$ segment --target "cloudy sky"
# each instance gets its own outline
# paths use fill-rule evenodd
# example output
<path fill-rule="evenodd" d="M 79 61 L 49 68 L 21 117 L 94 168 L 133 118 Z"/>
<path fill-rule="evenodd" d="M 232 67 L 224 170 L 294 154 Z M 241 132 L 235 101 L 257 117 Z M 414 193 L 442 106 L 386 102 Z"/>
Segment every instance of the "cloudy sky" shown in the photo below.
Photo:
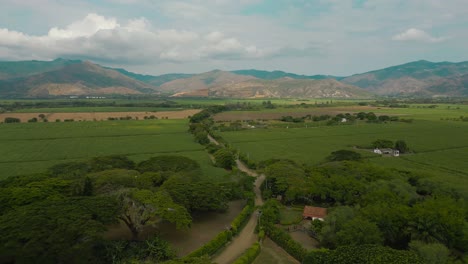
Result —
<path fill-rule="evenodd" d="M 468 61 L 468 0 L 73 0 L 0 0 L 0 60 L 50 60 L 58 57 L 89 60 L 104 65 L 123 68 L 140 73 L 159 74 L 174 72 L 196 73 L 217 69 L 229 70 L 246 69 L 282 70 L 302 74 L 319 74 L 348 75 L 422 59 L 433 61 Z"/>

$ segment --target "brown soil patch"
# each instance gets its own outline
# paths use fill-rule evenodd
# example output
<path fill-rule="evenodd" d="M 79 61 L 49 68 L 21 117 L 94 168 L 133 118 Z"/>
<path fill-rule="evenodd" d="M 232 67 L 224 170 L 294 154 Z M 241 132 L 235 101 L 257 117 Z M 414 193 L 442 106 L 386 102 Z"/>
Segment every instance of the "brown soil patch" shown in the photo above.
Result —
<path fill-rule="evenodd" d="M 229 228 L 231 223 L 242 210 L 245 205 L 245 201 L 240 200 L 229 202 L 229 210 L 225 213 L 206 212 L 193 215 L 193 221 L 190 230 L 177 230 L 175 224 L 167 222 L 161 222 L 154 226 L 146 226 L 141 233 L 139 239 L 142 240 L 151 237 L 155 235 L 159 235 L 170 243 L 177 250 L 177 256 L 181 257 L 186 255 L 197 249 L 215 237 L 219 233 L 227 228 Z M 107 239 L 131 239 L 131 233 L 124 223 L 120 223 L 115 225 L 110 226 L 104 236 Z"/>
<path fill-rule="evenodd" d="M 202 110 L 196 109 L 187 109 L 189 110 L 175 111 L 153 112 L 105 112 L 71 113 L 42 113 L 45 115 L 49 122 L 53 122 L 57 119 L 60 119 L 62 121 L 66 119 L 72 119 L 76 121 L 97 121 L 108 120 L 108 118 L 117 118 L 130 116 L 132 119 L 136 119 L 143 120 L 146 115 L 148 117 L 153 115 L 159 119 L 163 118 L 174 119 L 184 119 L 197 113 Z M 39 119 L 38 115 L 41 113 L 1 113 L 0 116 L 0 123 L 7 117 L 19 118 L 22 122 L 26 122 L 30 119 L 35 117 Z"/>

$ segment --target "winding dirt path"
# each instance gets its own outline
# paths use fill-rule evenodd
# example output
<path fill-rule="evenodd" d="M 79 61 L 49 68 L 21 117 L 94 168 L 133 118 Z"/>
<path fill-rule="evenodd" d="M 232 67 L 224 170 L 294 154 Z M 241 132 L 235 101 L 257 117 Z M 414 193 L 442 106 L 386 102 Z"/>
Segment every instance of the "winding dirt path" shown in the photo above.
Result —
<path fill-rule="evenodd" d="M 238 258 L 250 247 L 258 240 L 258 236 L 255 233 L 255 228 L 258 220 L 258 216 L 257 212 L 253 212 L 251 216 L 247 223 L 240 233 L 226 246 L 222 252 L 212 259 L 214 262 L 220 264 L 229 264 L 233 262 Z M 237 160 L 236 162 L 239 169 L 244 172 L 253 177 L 256 177 L 255 186 L 254 190 L 256 195 L 255 200 L 255 205 L 259 206 L 263 205 L 263 201 L 261 195 L 260 187 L 265 178 L 265 175 L 260 175 L 249 169 L 241 161 Z"/>

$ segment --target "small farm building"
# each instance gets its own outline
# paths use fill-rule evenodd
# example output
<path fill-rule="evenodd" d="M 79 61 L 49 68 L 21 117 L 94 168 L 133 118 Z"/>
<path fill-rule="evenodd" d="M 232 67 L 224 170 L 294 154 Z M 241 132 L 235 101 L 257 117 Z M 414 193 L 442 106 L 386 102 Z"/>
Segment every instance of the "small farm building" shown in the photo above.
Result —
<path fill-rule="evenodd" d="M 315 207 L 309 206 L 305 206 L 304 208 L 303 215 L 303 219 L 309 219 L 313 220 L 317 219 L 323 221 L 326 216 L 327 216 L 327 208 Z"/>

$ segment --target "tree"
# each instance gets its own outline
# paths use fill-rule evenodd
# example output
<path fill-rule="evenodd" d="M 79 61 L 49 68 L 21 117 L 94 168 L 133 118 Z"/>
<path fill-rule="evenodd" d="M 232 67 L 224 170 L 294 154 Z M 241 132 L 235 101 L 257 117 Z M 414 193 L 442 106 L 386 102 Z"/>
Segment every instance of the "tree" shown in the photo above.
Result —
<path fill-rule="evenodd" d="M 445 197 L 432 197 L 425 200 L 424 202 L 416 204 L 411 211 L 410 218 L 408 223 L 412 240 L 419 240 L 428 243 L 441 243 L 450 248 L 460 245 L 464 238 L 464 228 L 466 224 L 465 220 L 466 210 L 462 201 L 457 201 L 451 198 Z"/>
<path fill-rule="evenodd" d="M 105 229 L 106 225 L 116 222 L 120 209 L 116 200 L 109 197 L 81 197 L 79 198 L 50 199 L 19 207 L 0 216 L 0 256 L 17 263 L 88 263 L 87 259 L 83 257 L 83 252 L 90 250 Z"/>
<path fill-rule="evenodd" d="M 224 149 L 219 149 L 219 150 L 215 152 L 213 156 L 214 156 L 216 163 L 217 166 L 230 170 L 235 164 L 235 158 L 233 152 L 230 150 L 223 148 Z"/>
<path fill-rule="evenodd" d="M 304 170 L 299 166 L 293 162 L 287 161 L 280 161 L 275 163 L 268 166 L 265 170 L 265 174 L 267 175 L 268 187 L 274 195 L 285 195 L 286 200 L 290 201 L 296 199 L 296 198 L 305 196 L 309 191 L 308 185 L 307 184 Z"/>
<path fill-rule="evenodd" d="M 329 214 L 325 219 L 323 227 L 321 229 L 319 236 L 321 244 L 325 247 L 330 248 L 335 248 L 337 245 L 337 238 L 336 236 L 337 232 L 341 231 L 347 222 L 354 218 L 355 214 L 354 209 L 350 207 L 346 206 L 341 206 L 343 207 L 338 207 Z"/>
<path fill-rule="evenodd" d="M 424 263 L 431 264 L 448 263 L 450 251 L 443 244 L 437 243 L 433 243 L 427 244 L 421 241 L 412 241 L 409 245 L 410 249 L 418 255 L 424 262 Z"/>
<path fill-rule="evenodd" d="M 210 140 L 208 138 L 208 133 L 205 131 L 198 131 L 194 134 L 195 140 L 195 141 L 199 143 L 199 144 L 206 145 L 210 143 Z"/>
<path fill-rule="evenodd" d="M 347 245 L 353 245 L 376 244 L 382 244 L 383 240 L 382 234 L 376 224 L 369 221 L 362 217 L 355 217 L 355 218 L 345 223 L 340 231 L 336 233 L 337 244 L 342 246 Z"/>
<path fill-rule="evenodd" d="M 378 139 L 372 143 L 372 146 L 375 148 L 392 148 L 394 145 L 393 141 L 384 139 Z"/>
<path fill-rule="evenodd" d="M 405 141 L 403 140 L 397 140 L 395 144 L 395 149 L 399 150 L 400 153 L 405 153 L 409 152 L 409 149 Z"/>
<path fill-rule="evenodd" d="M 4 119 L 4 123 L 20 123 L 21 121 L 19 118 L 7 117 Z"/>
<path fill-rule="evenodd" d="M 91 196 L 93 193 L 93 185 L 91 179 L 88 177 L 85 178 L 85 180 L 82 195 L 85 196 Z"/>
<path fill-rule="evenodd" d="M 328 161 L 337 161 L 352 160 L 356 161 L 361 159 L 361 154 L 358 153 L 354 151 L 348 150 L 337 150 L 339 151 L 332 152 L 327 158 Z"/>
<path fill-rule="evenodd" d="M 156 222 L 162 220 L 166 220 L 176 224 L 177 228 L 182 229 L 188 228 L 190 226 L 192 219 L 190 215 L 184 207 L 175 203 L 167 192 L 161 191 L 153 192 L 149 190 L 127 190 L 119 194 L 120 203 L 123 209 L 121 214 L 118 218 L 124 222 L 132 233 L 132 239 L 137 240 L 142 229 L 146 224 Z"/>
<path fill-rule="evenodd" d="M 200 165 L 195 161 L 189 158 L 181 156 L 162 155 L 162 156 L 153 157 L 148 160 L 141 162 L 137 165 L 137 170 L 142 173 L 147 172 L 181 172 L 200 173 Z"/>
<path fill-rule="evenodd" d="M 349 264 L 362 263 L 385 264 L 391 263 L 398 264 L 420 264 L 424 263 L 415 253 L 404 250 L 397 250 L 377 245 L 357 245 L 355 246 L 346 246 L 340 247 L 335 250 L 314 250 L 305 256 L 303 263 L 306 264 L 327 264 L 332 263 Z"/>
<path fill-rule="evenodd" d="M 175 202 L 182 205 L 191 212 L 196 211 L 225 211 L 228 207 L 227 203 L 228 201 L 226 191 L 218 184 L 206 181 L 200 182 L 191 182 L 190 179 L 174 176 L 165 182 L 162 186 L 171 196 L 174 201 Z"/>

